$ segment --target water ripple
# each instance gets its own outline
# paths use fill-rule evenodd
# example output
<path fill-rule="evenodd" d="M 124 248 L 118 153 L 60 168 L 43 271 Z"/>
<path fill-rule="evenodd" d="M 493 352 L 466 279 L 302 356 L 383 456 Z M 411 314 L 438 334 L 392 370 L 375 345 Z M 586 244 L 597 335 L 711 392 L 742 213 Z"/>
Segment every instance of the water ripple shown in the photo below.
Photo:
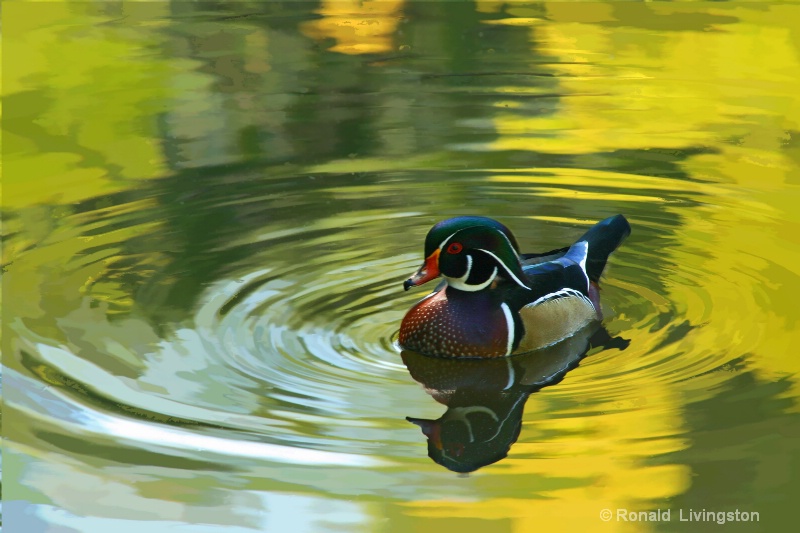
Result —
<path fill-rule="evenodd" d="M 144 280 L 137 292 L 146 300 L 158 297 L 166 280 L 153 272 L 149 282 L 143 277 L 142 264 L 155 273 L 167 253 L 143 254 L 143 232 L 158 230 L 149 211 L 158 204 L 139 200 L 75 214 L 86 240 L 68 264 L 73 273 L 107 269 L 81 285 L 82 303 L 59 319 L 60 342 L 35 333 L 19 320 L 14 327 L 34 375 L 64 389 L 73 402 L 85 402 L 94 430 L 166 443 L 222 450 L 230 439 L 230 453 L 271 455 L 278 461 L 288 446 L 313 459 L 323 452 L 347 454 L 355 463 L 373 455 L 376 441 L 397 456 L 415 457 L 416 432 L 386 430 L 406 427 L 404 417 L 437 409 L 409 375 L 395 341 L 401 316 L 425 291 L 405 293 L 400 284 L 420 263 L 422 240 L 430 224 L 444 216 L 381 207 L 405 186 L 398 176 L 382 188 L 327 181 L 317 192 L 342 198 L 368 193 L 375 205 L 369 210 L 341 212 L 302 223 L 278 219 L 255 226 L 246 238 L 237 234 L 221 240 L 213 253 L 243 257 L 202 286 L 189 314 L 163 328 L 132 312 L 133 304 L 115 295 L 127 268 Z M 585 403 L 584 414 L 590 414 L 595 404 L 613 401 L 624 410 L 642 397 L 641 384 L 675 384 L 731 366 L 758 343 L 762 332 L 719 321 L 720 290 L 747 308 L 757 308 L 759 295 L 743 289 L 762 279 L 758 270 L 743 268 L 730 278 L 713 269 L 716 251 L 707 244 L 712 235 L 707 228 L 690 229 L 680 215 L 690 205 L 699 210 L 712 197 L 712 184 L 614 174 L 575 170 L 541 169 L 498 174 L 489 183 L 473 171 L 456 173 L 459 187 L 487 195 L 483 212 L 500 216 L 509 198 L 533 207 L 504 217 L 527 252 L 564 245 L 598 219 L 623 210 L 630 218 L 635 232 L 612 258 L 602 290 L 607 329 L 630 342 L 623 351 L 605 350 L 591 355 L 548 395 Z M 254 216 L 270 194 L 248 197 L 244 203 Z M 580 207 L 595 195 L 609 204 L 591 211 Z M 314 197 L 293 195 L 293 209 L 299 201 L 312 210 Z M 128 239 L 138 241 L 133 254 L 124 249 Z M 111 320 L 111 310 L 126 312 Z M 446 215 L 466 214 L 455 208 Z M 101 296 L 111 303 L 96 305 Z M 133 415 L 153 422 L 124 418 Z M 290 187 L 285 180 L 272 186 Z M 68 272 L 67 279 L 84 279 Z"/>

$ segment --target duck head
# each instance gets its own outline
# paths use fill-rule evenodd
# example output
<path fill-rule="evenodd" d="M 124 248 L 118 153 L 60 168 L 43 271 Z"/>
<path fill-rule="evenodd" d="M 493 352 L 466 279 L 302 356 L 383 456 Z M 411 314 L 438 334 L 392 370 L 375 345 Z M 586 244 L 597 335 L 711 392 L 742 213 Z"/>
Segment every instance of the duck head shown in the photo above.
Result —
<path fill-rule="evenodd" d="M 425 262 L 413 276 L 404 282 L 404 289 L 423 284 L 440 276 L 444 277 L 449 286 L 462 291 L 475 292 L 489 287 L 499 275 L 527 289 L 521 267 L 517 242 L 508 228 L 495 220 L 484 217 L 466 216 L 449 219 L 438 223 L 431 228 L 425 239 Z"/>

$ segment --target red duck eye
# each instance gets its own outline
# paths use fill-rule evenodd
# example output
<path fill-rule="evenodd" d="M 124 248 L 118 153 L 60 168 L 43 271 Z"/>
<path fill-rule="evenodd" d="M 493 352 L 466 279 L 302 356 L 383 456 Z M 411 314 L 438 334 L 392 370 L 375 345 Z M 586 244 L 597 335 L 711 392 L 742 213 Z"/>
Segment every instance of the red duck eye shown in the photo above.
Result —
<path fill-rule="evenodd" d="M 456 254 L 462 251 L 463 247 L 460 243 L 455 242 L 450 244 L 447 248 L 447 252 L 450 254 Z"/>

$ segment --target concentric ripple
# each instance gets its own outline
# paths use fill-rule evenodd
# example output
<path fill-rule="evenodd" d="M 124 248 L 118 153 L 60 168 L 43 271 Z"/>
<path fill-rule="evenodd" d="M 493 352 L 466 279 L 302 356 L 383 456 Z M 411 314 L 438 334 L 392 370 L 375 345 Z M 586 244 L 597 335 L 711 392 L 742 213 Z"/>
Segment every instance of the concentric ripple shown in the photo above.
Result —
<path fill-rule="evenodd" d="M 73 214 L 65 231 L 84 238 L 63 276 L 78 298 L 56 303 L 62 310 L 49 330 L 30 318 L 14 322 L 18 358 L 33 376 L 66 392 L 75 409 L 96 413 L 79 419 L 96 431 L 123 430 L 134 440 L 142 424 L 156 424 L 149 440 L 190 443 L 185 436 L 195 434 L 207 449 L 224 448 L 224 441 L 252 456 L 251 443 L 385 459 L 420 458 L 420 436 L 405 420 L 405 416 L 434 415 L 440 407 L 410 377 L 393 342 L 403 313 L 429 289 L 404 293 L 401 282 L 419 265 L 424 235 L 435 220 L 466 213 L 458 208 L 435 214 L 399 210 L 392 199 L 404 189 L 404 175 L 376 176 L 372 186 L 358 185 L 358 194 L 369 194 L 373 204 L 368 212 L 349 209 L 354 187 L 334 177 L 310 195 L 292 194 L 292 180 L 275 180 L 261 195 L 249 196 L 239 208 L 247 230 L 220 234 L 210 256 L 234 257 L 213 276 L 190 287 L 195 295 L 175 313 L 163 295 L 184 282 L 178 274 L 170 274 L 169 253 L 146 240 L 159 226 L 151 222 L 158 203 L 145 199 Z M 596 404 L 612 404 L 625 411 L 642 397 L 642 383 L 669 385 L 732 366 L 760 340 L 763 332 L 726 323 L 720 301 L 735 300 L 746 309 L 757 308 L 759 295 L 744 290 L 760 274 L 743 266 L 734 278 L 714 270 L 714 263 L 742 250 L 708 245 L 715 235 L 685 218 L 687 212 L 713 218 L 715 211 L 700 202 L 722 192 L 705 184 L 587 171 L 572 185 L 556 169 L 497 175 L 488 187 L 479 172 L 457 172 L 458 186 L 468 194 L 490 193 L 476 210 L 502 219 L 513 228 L 525 251 L 540 251 L 563 245 L 600 218 L 622 211 L 631 219 L 634 234 L 611 259 L 602 291 L 609 334 L 631 341 L 624 350 L 597 350 L 548 394 L 556 402 L 564 398 L 585 406 L 570 415 L 590 416 Z M 58 236 L 37 245 L 18 264 L 40 270 L 48 266 L 48 247 L 58 247 Z M 282 190 L 280 216 L 266 223 L 257 214 L 274 204 L 273 190 Z M 344 203 L 302 223 L 291 213 L 324 210 L 334 196 Z M 614 197 L 614 202 L 575 201 L 569 191 L 582 191 L 585 197 Z M 210 260 L 200 256 L 186 267 L 199 273 Z M 132 276 L 141 281 L 131 289 L 118 281 Z M 37 416 L 48 419 L 47 402 L 41 402 Z M 156 432 L 172 428 L 181 433 L 169 438 Z M 23 401 L 25 412 L 37 409 L 35 401 Z M 283 452 L 264 450 L 265 456 L 281 458 Z M 50 279 L 39 279 L 45 293 Z M 64 426 L 63 415 L 51 423 Z M 558 407 L 547 414 L 558 418 Z"/>

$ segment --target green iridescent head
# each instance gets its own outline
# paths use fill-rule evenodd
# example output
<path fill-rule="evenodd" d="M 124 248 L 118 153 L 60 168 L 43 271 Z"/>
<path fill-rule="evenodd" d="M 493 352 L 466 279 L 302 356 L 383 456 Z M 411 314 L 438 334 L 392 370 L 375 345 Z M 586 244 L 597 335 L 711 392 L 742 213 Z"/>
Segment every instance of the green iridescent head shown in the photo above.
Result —
<path fill-rule="evenodd" d="M 516 239 L 506 226 L 490 218 L 470 216 L 449 219 L 438 223 L 431 228 L 425 240 L 425 262 L 418 272 L 403 284 L 405 288 L 420 285 L 441 275 L 445 278 L 450 286 L 456 289 L 473 292 L 489 287 L 498 275 L 527 288 L 520 264 Z"/>

